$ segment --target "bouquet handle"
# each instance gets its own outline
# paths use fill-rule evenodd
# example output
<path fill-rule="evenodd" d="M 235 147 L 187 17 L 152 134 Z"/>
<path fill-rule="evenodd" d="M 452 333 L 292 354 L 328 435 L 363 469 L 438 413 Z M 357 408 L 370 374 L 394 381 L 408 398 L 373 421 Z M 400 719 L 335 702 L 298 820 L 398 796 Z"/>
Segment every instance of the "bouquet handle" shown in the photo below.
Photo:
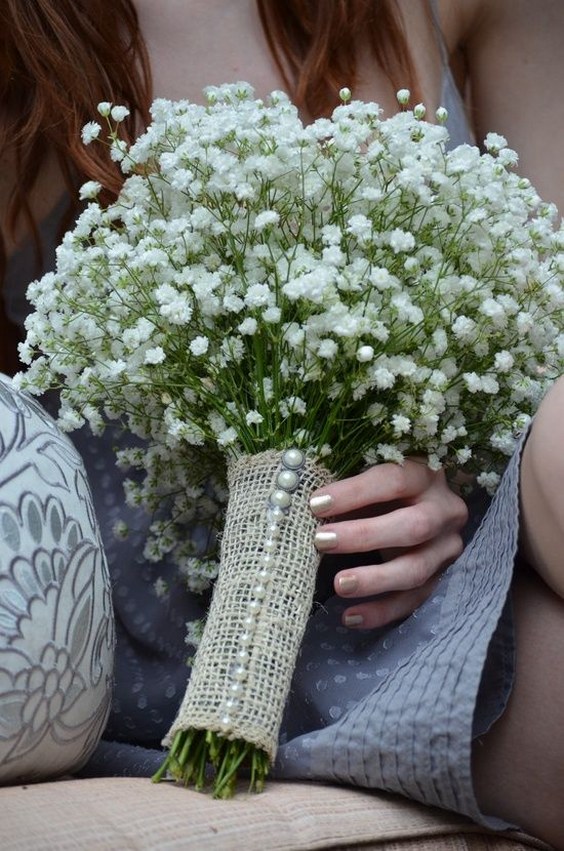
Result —
<path fill-rule="evenodd" d="M 255 786 L 259 786 L 276 754 L 280 725 L 296 661 L 312 604 L 320 557 L 313 543 L 317 523 L 308 506 L 312 492 L 333 479 L 325 468 L 310 461 L 300 450 L 291 449 L 241 457 L 228 466 L 229 497 L 221 546 L 220 567 L 206 624 L 182 705 L 163 744 L 172 747 L 164 766 L 173 776 L 201 787 L 205 782 L 204 760 L 216 770 L 215 794 L 230 794 L 240 761 L 257 774 Z M 231 774 L 222 763 L 227 759 L 235 767 Z"/>

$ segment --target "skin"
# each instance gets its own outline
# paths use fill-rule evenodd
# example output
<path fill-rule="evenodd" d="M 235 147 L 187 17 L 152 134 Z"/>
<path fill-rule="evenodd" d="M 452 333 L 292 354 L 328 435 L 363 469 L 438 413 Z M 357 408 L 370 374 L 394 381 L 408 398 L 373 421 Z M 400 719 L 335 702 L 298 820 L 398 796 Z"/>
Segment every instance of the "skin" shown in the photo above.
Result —
<path fill-rule="evenodd" d="M 523 551 L 529 563 L 515 583 L 517 659 L 516 684 L 505 713 L 474 749 L 475 790 L 483 810 L 505 817 L 564 850 L 562 819 L 564 796 L 564 739 L 560 732 L 564 697 L 564 682 L 554 674 L 564 652 L 564 568 L 561 555 L 564 544 L 564 456 L 561 423 L 564 416 L 564 383 L 560 381 L 542 404 L 524 452 L 521 485 Z M 467 96 L 477 141 L 489 131 L 501 132 L 520 155 L 519 171 L 530 178 L 543 197 L 564 209 L 564 168 L 560 167 L 564 125 L 561 84 L 564 77 L 564 4 L 559 0 L 537 0 L 533 9 L 529 0 L 439 0 L 441 24 L 458 85 Z M 383 464 L 323 489 L 316 496 L 330 497 L 331 503 L 311 508 L 320 519 L 332 518 L 320 528 L 319 549 L 333 554 L 366 553 L 366 564 L 336 574 L 335 593 L 357 601 L 345 610 L 345 624 L 371 628 L 406 616 L 429 595 L 439 574 L 462 550 L 461 532 L 468 516 L 463 501 L 449 487 L 442 473 L 433 473 L 416 458 L 400 466 Z M 283 86 L 259 25 L 253 0 L 169 0 L 164 4 L 138 0 L 136 4 L 152 64 L 155 96 L 200 98 L 203 86 L 242 79 L 252 83 L 259 97 Z M 413 57 L 429 116 L 440 105 L 441 63 L 435 35 L 420 3 L 400 0 Z M 361 81 L 353 96 L 379 102 L 387 115 L 396 111 L 395 92 L 386 78 L 361 50 Z M 32 203 L 38 219 L 48 214 L 63 189 L 55 162 L 50 160 L 33 192 Z M 0 215 L 4 206 L 12 171 L 8 152 L 0 161 Z M 387 561 L 374 565 L 368 553 L 383 550 Z M 9 250 L 26 235 L 22 230 Z M 384 598 L 362 601 L 387 591 Z"/>

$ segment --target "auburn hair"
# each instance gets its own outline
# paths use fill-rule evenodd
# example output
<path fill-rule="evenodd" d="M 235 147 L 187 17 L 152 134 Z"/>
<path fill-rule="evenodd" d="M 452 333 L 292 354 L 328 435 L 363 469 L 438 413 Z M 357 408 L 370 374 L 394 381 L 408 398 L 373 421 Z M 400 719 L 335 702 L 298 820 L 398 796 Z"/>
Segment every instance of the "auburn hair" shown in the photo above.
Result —
<path fill-rule="evenodd" d="M 48 152 L 55 153 L 72 199 L 76 197 L 76 187 L 86 179 L 98 180 L 104 187 L 107 201 L 119 191 L 121 180 L 119 169 L 109 158 L 104 145 L 83 145 L 80 132 L 85 123 L 96 117 L 96 105 L 104 100 L 129 106 L 131 116 L 120 126 L 124 138 L 131 141 L 139 127 L 147 124 L 152 93 L 150 63 L 132 0 L 2 0 L 0 7 L 0 112 L 2 119 L 0 150 L 12 149 L 16 171 L 4 226 L 12 234 L 19 217 L 23 216 L 40 252 L 37 228 L 28 199 Z M 293 100 L 311 115 L 328 114 L 337 103 L 339 89 L 345 84 L 353 89 L 357 77 L 356 56 L 360 39 L 367 40 L 376 60 L 397 88 L 408 84 L 416 90 L 415 78 L 396 0 L 257 0 L 257 8 L 270 50 Z M 68 226 L 75 211 L 71 205 L 64 226 Z M 0 262 L 5 253 L 0 244 Z"/>
<path fill-rule="evenodd" d="M 374 58 L 397 90 L 407 86 L 418 96 L 418 86 L 403 27 L 400 13 L 395 0 L 314 0 L 257 0 L 258 10 L 269 48 L 287 87 L 296 103 L 313 116 L 329 114 L 339 102 L 339 91 L 344 85 L 354 91 L 357 80 L 357 56 L 360 43 L 368 46 Z"/>

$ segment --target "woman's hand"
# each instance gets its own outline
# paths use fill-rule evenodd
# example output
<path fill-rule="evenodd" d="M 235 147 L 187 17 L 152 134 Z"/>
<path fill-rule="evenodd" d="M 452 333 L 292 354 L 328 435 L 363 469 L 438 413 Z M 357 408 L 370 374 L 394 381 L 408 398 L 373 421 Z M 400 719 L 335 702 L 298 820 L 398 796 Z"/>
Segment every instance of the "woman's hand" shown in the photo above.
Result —
<path fill-rule="evenodd" d="M 332 484 L 315 493 L 309 503 L 316 518 L 329 518 L 317 531 L 315 541 L 318 551 L 329 554 L 362 553 L 370 554 L 365 565 L 343 570 L 335 575 L 334 586 L 339 597 L 355 599 L 355 603 L 344 612 L 343 625 L 366 629 L 378 627 L 407 616 L 429 596 L 436 582 L 438 573 L 461 554 L 463 547 L 461 533 L 468 515 L 465 502 L 449 488 L 444 473 L 432 471 L 423 460 L 408 459 L 401 465 L 386 463 L 374 466 L 358 475 Z M 375 550 L 384 559 L 383 563 L 372 563 Z M 383 594 L 379 599 L 362 602 L 358 599 Z"/>

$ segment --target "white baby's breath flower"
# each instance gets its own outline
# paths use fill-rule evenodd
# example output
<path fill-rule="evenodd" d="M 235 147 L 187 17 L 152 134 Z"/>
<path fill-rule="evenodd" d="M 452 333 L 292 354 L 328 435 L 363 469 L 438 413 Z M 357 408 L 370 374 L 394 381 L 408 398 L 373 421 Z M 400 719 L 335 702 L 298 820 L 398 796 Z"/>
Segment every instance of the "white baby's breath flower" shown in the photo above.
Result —
<path fill-rule="evenodd" d="M 503 136 L 499 134 L 493 132 L 489 132 L 486 136 L 484 143 L 485 148 L 492 153 L 498 153 L 499 151 L 507 146 L 507 139 Z"/>
<path fill-rule="evenodd" d="M 377 451 L 378 456 L 384 461 L 402 464 L 404 460 L 404 455 L 396 445 L 390 444 L 378 444 Z"/>
<path fill-rule="evenodd" d="M 348 221 L 347 230 L 351 234 L 362 243 L 365 242 L 371 238 L 373 229 L 372 223 L 368 217 L 362 214 L 357 214 L 350 217 Z"/>
<path fill-rule="evenodd" d="M 488 493 L 493 494 L 497 488 L 500 480 L 500 477 L 498 473 L 489 471 L 491 472 L 482 472 L 477 477 L 477 484 L 485 489 Z"/>
<path fill-rule="evenodd" d="M 266 284 L 258 283 L 249 286 L 245 295 L 244 300 L 245 304 L 249 307 L 264 307 L 269 305 L 271 300 L 272 296 L 269 286 Z"/>
<path fill-rule="evenodd" d="M 278 212 L 274 210 L 266 210 L 256 215 L 254 222 L 254 229 L 257 231 L 261 231 L 270 226 L 273 226 L 277 224 L 280 218 Z"/>
<path fill-rule="evenodd" d="M 340 228 L 336 225 L 330 224 L 332 225 L 324 225 L 321 232 L 322 239 L 325 245 L 340 245 L 343 234 Z"/>
<path fill-rule="evenodd" d="M 475 337 L 477 329 L 477 323 L 472 318 L 465 316 L 457 316 L 452 325 L 452 332 L 459 341 L 464 342 L 472 342 Z"/>
<path fill-rule="evenodd" d="M 448 118 L 448 113 L 447 109 L 441 106 L 437 109 L 435 113 L 436 119 L 438 124 L 443 125 L 447 124 Z"/>
<path fill-rule="evenodd" d="M 305 415 L 307 411 L 307 406 L 305 401 L 301 398 L 297 396 L 291 396 L 280 401 L 279 405 L 279 409 L 283 417 L 286 418 L 292 414 Z"/>
<path fill-rule="evenodd" d="M 102 188 L 101 184 L 97 181 L 88 181 L 80 187 L 79 194 L 80 200 L 92 200 L 96 198 L 100 192 Z"/>
<path fill-rule="evenodd" d="M 498 380 L 492 375 L 484 375 L 481 382 L 482 386 L 482 391 L 490 395 L 496 395 L 500 393 L 500 388 Z"/>
<path fill-rule="evenodd" d="M 430 453 L 428 456 L 427 462 L 430 469 L 436 472 L 440 471 L 443 466 L 442 462 L 438 454 L 434 453 Z"/>
<path fill-rule="evenodd" d="M 157 346 L 146 350 L 144 358 L 144 363 L 148 365 L 155 365 L 163 363 L 166 357 L 164 349 L 160 346 Z"/>
<path fill-rule="evenodd" d="M 186 622 L 186 632 L 185 643 L 196 648 L 198 647 L 202 639 L 205 622 L 201 620 L 192 621 Z"/>
<path fill-rule="evenodd" d="M 473 394 L 481 391 L 482 387 L 482 381 L 480 377 L 475 372 L 462 374 L 463 379 L 469 392 Z"/>
<path fill-rule="evenodd" d="M 513 454 L 517 444 L 517 440 L 514 434 L 510 431 L 506 430 L 502 430 L 491 435 L 490 442 L 491 444 L 496 450 L 501 452 L 509 457 Z"/>
<path fill-rule="evenodd" d="M 329 360 L 333 358 L 337 355 L 338 351 L 338 346 L 336 342 L 331 339 L 327 338 L 320 341 L 317 348 L 317 353 L 318 357 Z"/>
<path fill-rule="evenodd" d="M 394 253 L 397 253 L 411 251 L 415 245 L 415 239 L 412 233 L 404 231 L 400 228 L 394 228 L 389 235 L 389 243 Z"/>
<path fill-rule="evenodd" d="M 374 348 L 369 345 L 362 345 L 357 349 L 356 356 L 357 360 L 361 363 L 364 363 L 372 361 L 374 357 Z"/>
<path fill-rule="evenodd" d="M 495 368 L 498 372 L 502 373 L 506 373 L 510 371 L 513 367 L 514 363 L 514 357 L 509 351 L 505 350 L 495 354 L 494 360 Z"/>
<path fill-rule="evenodd" d="M 245 420 L 248 425 L 260 425 L 264 421 L 264 417 L 256 410 L 250 410 L 245 416 Z"/>
<path fill-rule="evenodd" d="M 98 103 L 97 108 L 98 113 L 103 117 L 108 117 L 112 108 L 112 104 L 103 100 L 102 102 Z"/>
<path fill-rule="evenodd" d="M 372 378 L 376 387 L 381 390 L 389 389 L 393 387 L 395 383 L 395 376 L 391 371 L 383 367 L 379 367 L 373 371 Z"/>
<path fill-rule="evenodd" d="M 117 139 L 113 139 L 110 146 L 110 155 L 112 160 L 119 163 L 122 162 L 127 152 L 127 143 L 123 140 Z"/>
<path fill-rule="evenodd" d="M 84 418 L 76 411 L 68 409 L 59 414 L 58 421 L 59 426 L 62 431 L 69 432 L 73 431 L 81 427 L 84 423 Z"/>
<path fill-rule="evenodd" d="M 257 333 L 258 325 L 257 320 L 253 317 L 247 317 L 242 321 L 237 328 L 240 334 L 245 335 L 249 335 L 251 336 Z"/>
<path fill-rule="evenodd" d="M 131 114 L 128 108 L 122 105 L 114 105 L 110 111 L 110 115 L 113 120 L 118 123 L 122 122 L 127 117 Z"/>
<path fill-rule="evenodd" d="M 101 131 L 101 126 L 97 122 L 91 121 L 84 125 L 81 132 L 81 136 L 82 140 L 85 145 L 89 145 L 93 141 L 98 138 Z"/>
<path fill-rule="evenodd" d="M 193 355 L 198 356 L 204 355 L 208 351 L 209 345 L 209 340 L 206 336 L 199 335 L 192 340 L 189 345 L 190 350 Z"/>
<path fill-rule="evenodd" d="M 400 435 L 408 433 L 411 429 L 411 422 L 409 418 L 405 416 L 396 414 L 392 416 L 391 421 L 392 426 L 395 434 L 399 436 Z"/>
<path fill-rule="evenodd" d="M 221 432 L 217 436 L 217 441 L 219 446 L 225 447 L 230 446 L 236 443 L 238 439 L 238 436 L 236 431 L 233 427 L 229 427 Z"/>
<path fill-rule="evenodd" d="M 265 323 L 270 324 L 278 324 L 280 321 L 282 313 L 280 307 L 273 305 L 266 308 L 262 313 L 262 318 Z"/>
<path fill-rule="evenodd" d="M 465 446 L 456 450 L 455 456 L 457 464 L 462 467 L 468 463 L 472 457 L 472 450 L 467 446 Z"/>
<path fill-rule="evenodd" d="M 330 245 L 323 250 L 322 259 L 325 264 L 335 266 L 339 266 L 343 264 L 346 258 L 345 254 L 341 250 L 337 245 Z"/>

